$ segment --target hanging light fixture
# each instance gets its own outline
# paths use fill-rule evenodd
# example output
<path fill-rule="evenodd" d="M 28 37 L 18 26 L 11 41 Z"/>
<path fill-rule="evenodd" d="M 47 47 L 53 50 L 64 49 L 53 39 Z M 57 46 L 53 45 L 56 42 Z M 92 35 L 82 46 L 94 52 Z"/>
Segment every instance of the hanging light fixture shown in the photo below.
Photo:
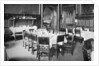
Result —
<path fill-rule="evenodd" d="M 75 19 L 75 23 L 79 22 L 77 21 L 79 20 Z"/>

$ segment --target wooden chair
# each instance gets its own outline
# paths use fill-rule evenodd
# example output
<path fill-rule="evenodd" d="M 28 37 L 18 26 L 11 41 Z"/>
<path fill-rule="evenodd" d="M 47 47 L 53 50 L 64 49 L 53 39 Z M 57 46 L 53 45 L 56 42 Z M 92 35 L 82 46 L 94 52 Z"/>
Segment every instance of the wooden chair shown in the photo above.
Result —
<path fill-rule="evenodd" d="M 73 29 L 71 28 L 69 29 L 68 27 L 68 34 L 65 35 L 66 39 L 67 39 L 67 43 L 64 43 L 63 46 L 63 51 L 64 49 L 63 53 L 69 53 L 73 54 L 73 47 L 74 43 L 73 40 L 74 36 Z"/>
<path fill-rule="evenodd" d="M 41 57 L 45 57 L 48 56 L 48 60 L 50 60 L 50 44 L 49 46 L 50 42 L 50 38 L 46 36 L 40 36 L 42 37 L 38 37 L 38 41 L 37 50 L 37 55 L 39 62 L 41 59 Z"/>
<path fill-rule="evenodd" d="M 32 38 L 31 40 L 32 36 L 30 32 L 28 35 L 28 51 L 29 51 L 31 47 L 32 49 Z"/>
<path fill-rule="evenodd" d="M 85 38 L 81 37 L 81 30 L 79 29 L 75 29 L 75 32 L 74 41 L 77 42 L 83 43 L 84 39 Z"/>
<path fill-rule="evenodd" d="M 24 31 L 23 40 L 23 47 L 25 44 L 25 50 L 28 45 L 28 35 L 26 31 Z"/>
<path fill-rule="evenodd" d="M 73 41 L 74 33 L 73 28 L 68 28 L 68 34 L 67 38 L 68 42 L 72 42 Z"/>
<path fill-rule="evenodd" d="M 33 38 L 32 33 L 34 29 L 27 29 L 29 30 L 28 37 L 28 51 L 29 51 L 31 47 L 32 49 L 32 40 L 33 42 L 32 38 L 32 36 Z"/>
<path fill-rule="evenodd" d="M 33 34 L 31 34 L 31 46 L 30 44 L 29 48 L 32 48 L 32 52 L 34 55 L 34 51 L 38 50 L 37 49 L 37 35 Z"/>
<path fill-rule="evenodd" d="M 61 53 L 63 50 L 62 45 L 63 47 L 64 39 L 64 35 L 58 35 L 57 38 L 57 45 L 56 43 L 57 47 L 56 46 L 57 53 L 56 51 L 57 55 L 57 59 L 60 52 Z"/>
<path fill-rule="evenodd" d="M 89 39 L 85 41 L 84 40 L 84 44 L 82 49 L 83 49 L 84 60 L 86 61 L 90 61 L 91 60 L 90 53 L 92 50 L 92 46 L 91 41 L 92 43 L 93 39 Z M 90 52 L 89 53 L 89 51 L 90 51 Z"/>
<path fill-rule="evenodd" d="M 23 48 L 25 44 L 25 30 L 23 30 Z"/>
<path fill-rule="evenodd" d="M 78 29 L 73 30 L 75 31 L 75 36 L 77 36 L 81 37 L 81 31 L 82 30 Z"/>

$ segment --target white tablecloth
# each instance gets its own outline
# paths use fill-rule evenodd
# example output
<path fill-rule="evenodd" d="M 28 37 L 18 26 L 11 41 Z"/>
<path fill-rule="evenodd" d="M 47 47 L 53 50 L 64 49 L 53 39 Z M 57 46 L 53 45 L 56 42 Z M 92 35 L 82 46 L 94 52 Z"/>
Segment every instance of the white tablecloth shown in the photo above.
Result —
<path fill-rule="evenodd" d="M 50 38 L 50 46 L 51 48 L 53 44 L 57 44 L 57 36 L 62 35 L 64 35 L 64 33 L 59 33 L 55 34 L 49 34 L 51 35 Z M 58 42 L 59 45 L 62 45 L 64 43 L 62 42 Z M 65 40 L 66 40 L 66 39 L 65 38 Z"/>
<path fill-rule="evenodd" d="M 82 30 L 81 35 L 84 39 L 85 40 L 92 38 L 94 39 L 94 32 L 84 31 L 83 32 Z"/>

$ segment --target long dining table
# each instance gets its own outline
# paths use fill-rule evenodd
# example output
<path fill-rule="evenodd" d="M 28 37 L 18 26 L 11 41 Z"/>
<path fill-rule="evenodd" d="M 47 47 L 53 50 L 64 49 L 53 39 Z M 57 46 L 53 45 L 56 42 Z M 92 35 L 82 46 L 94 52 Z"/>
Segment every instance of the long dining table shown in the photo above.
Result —
<path fill-rule="evenodd" d="M 50 48 L 51 48 L 53 44 L 57 44 L 57 37 L 60 35 L 65 35 L 65 33 L 64 32 L 60 32 L 56 33 L 58 32 L 54 33 L 50 33 L 45 30 L 41 29 L 43 30 L 37 29 L 39 30 L 35 30 L 32 32 L 31 30 L 31 32 L 27 29 L 26 31 L 27 35 L 31 35 L 29 34 L 33 35 L 37 35 L 37 37 L 40 36 L 42 37 L 45 36 L 50 38 Z M 61 45 L 62 43 L 63 42 L 58 43 Z M 44 32 L 43 33 L 43 31 L 44 31 Z"/>

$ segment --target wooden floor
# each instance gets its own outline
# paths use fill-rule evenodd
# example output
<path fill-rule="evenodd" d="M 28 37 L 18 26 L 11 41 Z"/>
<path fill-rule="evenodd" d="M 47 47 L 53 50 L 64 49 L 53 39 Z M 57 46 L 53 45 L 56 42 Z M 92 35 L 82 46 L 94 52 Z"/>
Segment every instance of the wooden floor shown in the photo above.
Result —
<path fill-rule="evenodd" d="M 35 54 L 30 53 L 32 52 L 27 50 L 29 49 L 25 49 L 23 46 L 23 41 L 21 40 L 15 40 L 17 41 L 12 40 L 14 41 L 5 42 L 6 49 L 7 53 L 7 55 L 10 61 L 37 61 L 38 60 L 36 54 L 37 56 L 37 52 L 33 53 Z M 54 61 L 83 61 L 83 55 L 82 50 L 82 46 L 79 45 L 81 44 L 76 44 L 74 51 L 74 54 L 73 55 L 69 53 L 65 53 L 64 55 L 59 54 L 58 58 L 55 56 L 54 56 L 49 60 Z"/>

